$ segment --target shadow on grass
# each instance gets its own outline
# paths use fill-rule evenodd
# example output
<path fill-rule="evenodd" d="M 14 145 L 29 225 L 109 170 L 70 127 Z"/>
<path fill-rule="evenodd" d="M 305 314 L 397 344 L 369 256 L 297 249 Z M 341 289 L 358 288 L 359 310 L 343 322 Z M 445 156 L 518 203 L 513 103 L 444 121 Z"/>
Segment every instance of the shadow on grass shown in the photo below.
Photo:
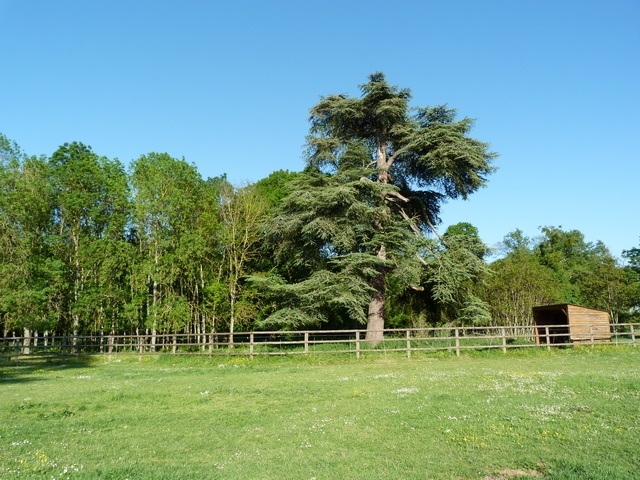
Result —
<path fill-rule="evenodd" d="M 554 480 L 598 480 L 605 479 L 628 480 L 638 479 L 638 473 L 623 465 L 618 465 L 610 463 L 599 464 L 594 462 L 582 463 L 573 459 L 572 461 L 561 461 L 555 466 L 549 469 L 545 477 Z"/>
<path fill-rule="evenodd" d="M 0 385 L 12 383 L 25 383 L 39 381 L 45 379 L 57 371 L 90 367 L 94 362 L 90 356 L 84 355 L 80 356 L 35 356 L 31 357 L 25 356 L 10 359 L 6 358 L 0 358 Z"/>

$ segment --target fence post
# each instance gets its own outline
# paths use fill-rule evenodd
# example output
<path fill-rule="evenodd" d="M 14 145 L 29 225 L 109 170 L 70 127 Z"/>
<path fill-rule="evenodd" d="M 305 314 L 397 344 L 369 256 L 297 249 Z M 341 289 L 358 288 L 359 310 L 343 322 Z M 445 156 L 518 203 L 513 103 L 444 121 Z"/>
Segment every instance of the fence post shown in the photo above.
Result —
<path fill-rule="evenodd" d="M 359 359 L 360 357 L 360 333 L 361 332 L 357 331 L 355 333 L 355 338 L 356 358 Z"/>
<path fill-rule="evenodd" d="M 501 328 L 502 345 L 502 349 L 503 353 L 506 353 L 507 349 L 506 336 L 506 329 L 503 325 Z"/>
<path fill-rule="evenodd" d="M 250 332 L 249 336 L 250 344 L 250 359 L 253 359 L 254 353 L 254 332 Z"/>
<path fill-rule="evenodd" d="M 304 334 L 304 354 L 308 354 L 309 352 L 309 332 L 305 331 Z"/>
<path fill-rule="evenodd" d="M 408 329 L 406 332 L 406 342 L 407 354 L 407 358 L 411 358 L 411 331 Z"/>
<path fill-rule="evenodd" d="M 549 332 L 549 327 L 547 326 L 545 326 L 545 333 L 547 349 L 548 350 L 550 351 L 551 349 L 550 337 Z"/>
<path fill-rule="evenodd" d="M 595 344 L 593 332 L 593 326 L 591 325 L 590 324 L 589 328 L 590 344 L 593 346 Z"/>
<path fill-rule="evenodd" d="M 459 329 L 457 326 L 455 329 L 455 342 L 456 356 L 460 356 L 460 342 Z"/>

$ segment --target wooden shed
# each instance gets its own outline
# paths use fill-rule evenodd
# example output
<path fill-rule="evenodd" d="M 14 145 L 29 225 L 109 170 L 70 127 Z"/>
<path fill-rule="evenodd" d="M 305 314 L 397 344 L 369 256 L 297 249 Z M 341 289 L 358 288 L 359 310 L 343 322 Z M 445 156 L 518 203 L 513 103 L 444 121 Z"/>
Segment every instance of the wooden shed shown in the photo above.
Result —
<path fill-rule="evenodd" d="M 608 312 L 569 304 L 550 305 L 533 307 L 533 316 L 536 329 L 536 340 L 538 344 L 567 344 L 572 343 L 576 345 L 610 342 L 611 337 L 610 326 L 610 320 Z"/>

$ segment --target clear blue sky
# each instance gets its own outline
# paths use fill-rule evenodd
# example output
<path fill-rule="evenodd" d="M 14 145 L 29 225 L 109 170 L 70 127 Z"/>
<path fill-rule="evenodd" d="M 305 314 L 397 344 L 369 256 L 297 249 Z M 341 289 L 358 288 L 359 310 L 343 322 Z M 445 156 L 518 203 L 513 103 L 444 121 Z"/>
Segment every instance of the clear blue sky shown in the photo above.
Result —
<path fill-rule="evenodd" d="M 517 227 L 534 237 L 545 224 L 580 230 L 588 241 L 602 240 L 615 255 L 640 243 L 640 1 L 636 0 L 470 0 L 322 1 L 286 0 L 280 1 L 0 0 L 0 131 L 30 154 L 51 154 L 64 142 L 80 141 L 91 146 L 96 153 L 128 163 L 146 152 L 165 152 L 194 163 L 205 178 L 226 173 L 235 184 L 255 181 L 278 169 L 301 170 L 303 146 L 308 128 L 308 110 L 324 95 L 339 93 L 355 95 L 370 73 L 382 70 L 391 84 L 412 89 L 416 107 L 446 103 L 477 122 L 472 136 L 489 143 L 500 156 L 488 186 L 465 202 L 452 202 L 444 207 L 441 228 L 464 220 L 476 225 L 483 240 L 492 246 Z"/>

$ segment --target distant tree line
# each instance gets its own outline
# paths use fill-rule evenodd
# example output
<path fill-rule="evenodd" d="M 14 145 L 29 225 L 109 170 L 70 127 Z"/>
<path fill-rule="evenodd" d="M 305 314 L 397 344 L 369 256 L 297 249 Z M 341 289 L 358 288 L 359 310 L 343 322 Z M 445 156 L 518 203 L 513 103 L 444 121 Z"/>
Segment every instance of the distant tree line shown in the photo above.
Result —
<path fill-rule="evenodd" d="M 469 119 L 456 120 L 456 111 L 445 107 L 410 108 L 410 91 L 390 86 L 382 74 L 373 74 L 361 88 L 361 98 L 336 95 L 325 97 L 312 109 L 306 168 L 300 172 L 277 171 L 252 185 L 234 186 L 223 176 L 203 180 L 194 165 L 160 152 L 143 155 L 126 167 L 116 159 L 104 158 L 79 141 L 63 145 L 48 157 L 27 156 L 15 143 L 0 134 L 0 324 L 5 336 L 14 331 L 30 335 L 33 331 L 70 334 L 145 333 L 155 342 L 155 334 L 233 332 L 257 329 L 358 328 L 367 324 L 369 342 L 379 342 L 381 328 L 441 325 L 529 325 L 532 305 L 551 303 L 573 303 L 608 311 L 615 322 L 637 319 L 640 308 L 640 246 L 624 251 L 625 265 L 601 243 L 586 242 L 581 232 L 543 226 L 540 237 L 531 240 L 518 230 L 506 235 L 499 252 L 490 252 L 471 223 L 460 223 L 438 233 L 440 207 L 447 199 L 466 198 L 486 183 L 495 156 L 485 144 L 468 136 L 473 122 Z"/>

